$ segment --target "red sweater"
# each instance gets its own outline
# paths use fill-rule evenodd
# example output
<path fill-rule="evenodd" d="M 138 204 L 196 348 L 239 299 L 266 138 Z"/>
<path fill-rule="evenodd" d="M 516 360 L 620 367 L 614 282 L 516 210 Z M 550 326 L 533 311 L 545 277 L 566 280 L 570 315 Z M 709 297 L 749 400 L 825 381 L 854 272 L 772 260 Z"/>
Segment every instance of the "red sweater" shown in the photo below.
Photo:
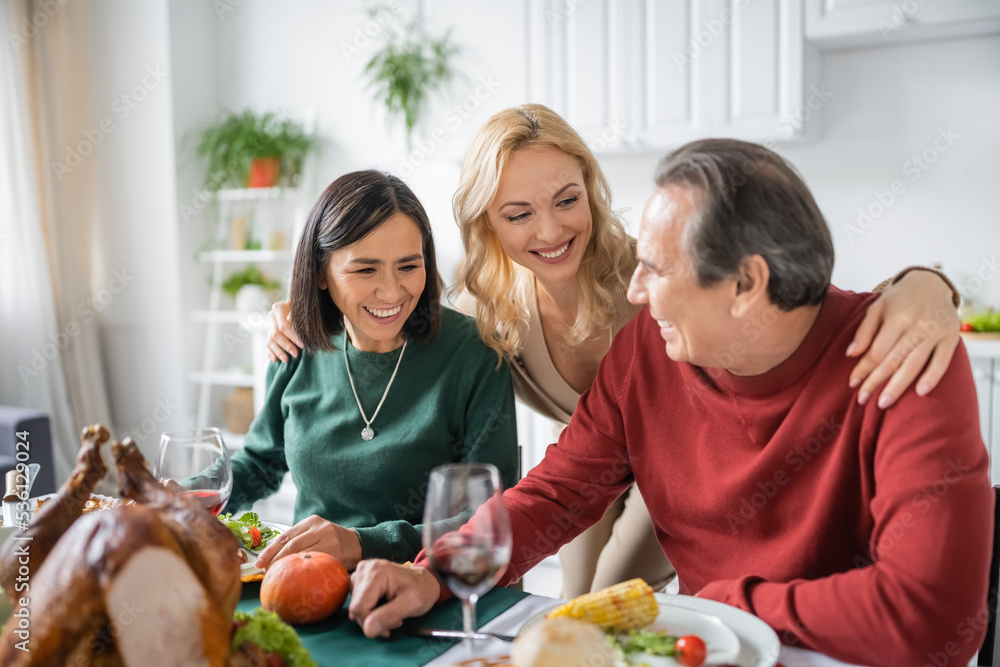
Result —
<path fill-rule="evenodd" d="M 804 646 L 842 660 L 877 665 L 966 664 L 982 643 L 994 513 L 987 452 L 981 440 L 975 390 L 966 351 L 961 344 L 945 376 L 930 395 L 921 399 L 910 390 L 888 411 L 858 404 L 847 380 L 855 362 L 844 353 L 874 296 L 831 289 L 811 330 L 793 356 L 762 376 L 741 377 L 668 359 L 657 325 L 645 308 L 617 335 L 590 391 L 582 397 L 570 424 L 539 465 L 502 497 L 511 514 L 514 539 L 512 561 L 502 583 L 513 581 L 602 517 L 610 503 L 635 479 L 651 515 L 660 544 L 679 574 L 681 591 L 724 602 L 759 616 L 778 632 L 784 643 Z"/>

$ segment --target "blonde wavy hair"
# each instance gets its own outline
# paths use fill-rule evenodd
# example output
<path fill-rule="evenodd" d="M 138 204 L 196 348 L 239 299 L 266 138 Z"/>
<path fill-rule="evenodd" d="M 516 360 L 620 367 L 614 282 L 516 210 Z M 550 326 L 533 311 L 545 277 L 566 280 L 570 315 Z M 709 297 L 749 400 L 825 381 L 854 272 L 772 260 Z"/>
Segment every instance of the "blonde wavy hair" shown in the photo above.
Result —
<path fill-rule="evenodd" d="M 476 299 L 476 317 L 481 338 L 501 356 L 514 356 L 520 348 L 520 333 L 528 317 L 533 273 L 510 259 L 488 222 L 487 209 L 497 194 L 500 178 L 507 163 L 516 151 L 531 146 L 551 146 L 577 159 L 581 165 L 592 216 L 592 234 L 576 276 L 580 299 L 576 318 L 565 339 L 569 345 L 579 345 L 599 329 L 611 327 L 626 315 L 622 305 L 635 264 L 634 241 L 627 235 L 623 223 L 611 207 L 610 187 L 594 155 L 580 136 L 564 119 L 547 107 L 539 104 L 527 104 L 498 111 L 479 129 L 463 161 L 459 186 L 453 198 L 453 212 L 460 229 L 466 256 L 459 271 L 456 292 L 466 291 Z"/>

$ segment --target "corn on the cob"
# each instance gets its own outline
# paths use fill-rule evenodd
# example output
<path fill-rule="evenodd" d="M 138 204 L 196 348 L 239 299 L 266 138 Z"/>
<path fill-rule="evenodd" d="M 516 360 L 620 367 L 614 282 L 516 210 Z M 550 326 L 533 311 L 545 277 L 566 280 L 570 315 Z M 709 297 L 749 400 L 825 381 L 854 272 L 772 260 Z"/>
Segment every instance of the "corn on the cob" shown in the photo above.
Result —
<path fill-rule="evenodd" d="M 568 617 L 589 622 L 606 629 L 622 632 L 632 629 L 640 629 L 654 622 L 659 613 L 659 607 L 652 589 L 644 580 L 638 578 L 617 584 L 605 589 L 578 597 L 564 604 L 547 614 L 547 618 Z"/>

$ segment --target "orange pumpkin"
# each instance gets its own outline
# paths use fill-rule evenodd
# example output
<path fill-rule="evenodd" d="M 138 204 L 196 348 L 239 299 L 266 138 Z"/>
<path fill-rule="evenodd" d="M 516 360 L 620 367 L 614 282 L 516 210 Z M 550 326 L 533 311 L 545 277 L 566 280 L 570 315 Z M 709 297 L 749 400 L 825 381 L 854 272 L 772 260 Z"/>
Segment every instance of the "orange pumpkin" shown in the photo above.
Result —
<path fill-rule="evenodd" d="M 315 623 L 327 618 L 342 606 L 348 594 L 349 576 L 346 569 L 338 559 L 324 552 L 305 551 L 292 554 L 275 561 L 266 571 L 260 590 L 260 600 L 263 608 L 276 613 L 284 621 L 292 625 Z"/>

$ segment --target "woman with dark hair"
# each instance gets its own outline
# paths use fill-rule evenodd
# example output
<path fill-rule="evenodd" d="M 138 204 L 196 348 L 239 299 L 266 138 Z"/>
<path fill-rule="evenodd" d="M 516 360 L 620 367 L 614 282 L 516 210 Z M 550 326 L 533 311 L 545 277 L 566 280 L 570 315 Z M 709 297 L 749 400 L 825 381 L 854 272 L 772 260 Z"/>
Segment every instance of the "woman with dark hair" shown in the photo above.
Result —
<path fill-rule="evenodd" d="M 327 188 L 312 210 L 295 254 L 291 290 L 295 326 L 305 352 L 290 363 L 274 363 L 268 368 L 266 401 L 247 434 L 244 448 L 233 457 L 234 487 L 227 511 L 239 511 L 276 491 L 289 471 L 298 489 L 294 527 L 274 540 L 260 555 L 257 566 L 264 567 L 277 557 L 307 549 L 329 552 L 351 569 L 364 557 L 409 561 L 421 548 L 420 526 L 426 481 L 431 468 L 446 462 L 473 461 L 496 464 L 507 487 L 516 482 L 517 454 L 513 392 L 509 368 L 480 340 L 474 319 L 440 306 L 441 285 L 429 220 L 420 202 L 400 179 L 377 171 L 359 171 L 340 177 Z"/>

